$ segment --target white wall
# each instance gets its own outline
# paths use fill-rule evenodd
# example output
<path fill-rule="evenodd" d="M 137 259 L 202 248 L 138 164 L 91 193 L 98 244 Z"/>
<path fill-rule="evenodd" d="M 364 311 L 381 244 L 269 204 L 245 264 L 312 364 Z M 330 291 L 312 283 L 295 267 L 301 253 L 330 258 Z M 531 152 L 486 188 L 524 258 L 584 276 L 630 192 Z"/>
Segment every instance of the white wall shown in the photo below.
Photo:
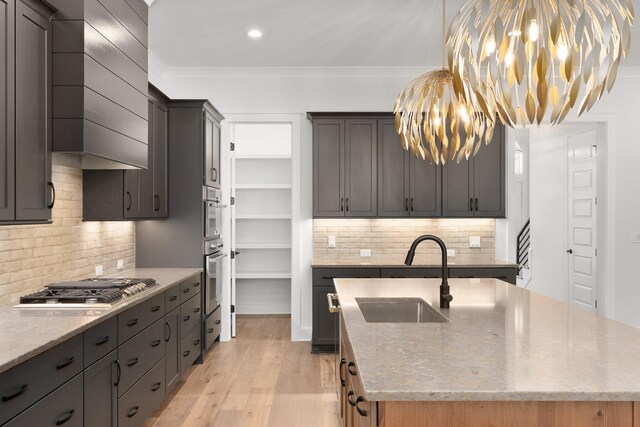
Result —
<path fill-rule="evenodd" d="M 350 68 L 308 69 L 193 69 L 165 68 L 150 56 L 152 82 L 172 98 L 209 98 L 223 113 L 292 113 L 304 115 L 307 111 L 390 111 L 398 93 L 409 80 L 424 71 L 416 68 L 404 69 L 377 68 L 357 69 Z M 630 232 L 640 231 L 640 166 L 640 143 L 637 129 L 640 118 L 636 102 L 640 99 L 640 69 L 621 69 L 613 93 L 605 96 L 590 113 L 583 116 L 583 120 L 596 121 L 607 120 L 610 143 L 608 162 L 609 177 L 608 186 L 608 212 L 607 225 L 611 238 L 607 245 L 607 278 L 613 285 L 615 295 L 607 302 L 607 315 L 640 327 L 640 272 L 637 266 L 640 255 L 640 245 L 630 243 Z M 303 176 L 304 184 L 301 203 L 302 221 L 310 220 L 312 199 L 311 178 Z M 308 327 L 310 323 L 311 300 L 310 295 L 310 268 L 301 267 L 307 270 L 301 285 L 307 298 Z M 310 152 L 311 134 L 306 120 L 302 120 L 301 141 L 303 151 Z M 302 252 L 308 254 L 312 251 L 311 226 L 302 229 L 301 241 L 307 246 Z M 305 170 L 311 174 L 311 162 Z"/>

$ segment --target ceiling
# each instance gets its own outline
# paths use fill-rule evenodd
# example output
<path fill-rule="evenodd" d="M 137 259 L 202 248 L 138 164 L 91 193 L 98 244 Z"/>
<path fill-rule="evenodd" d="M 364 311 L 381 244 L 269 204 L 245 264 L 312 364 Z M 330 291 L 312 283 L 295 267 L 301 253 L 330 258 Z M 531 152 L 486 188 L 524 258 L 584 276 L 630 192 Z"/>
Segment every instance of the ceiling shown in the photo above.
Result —
<path fill-rule="evenodd" d="M 440 0 L 155 0 L 150 8 L 149 38 L 151 51 L 167 66 L 180 67 L 370 67 L 441 66 L 441 37 L 442 4 Z M 632 33 L 633 40 L 630 58 L 622 64 L 640 66 L 640 40 L 637 24 Z M 466 0 L 447 0 L 447 25 Z M 261 30 L 264 35 L 261 39 L 249 39 L 247 31 L 254 28 Z"/>

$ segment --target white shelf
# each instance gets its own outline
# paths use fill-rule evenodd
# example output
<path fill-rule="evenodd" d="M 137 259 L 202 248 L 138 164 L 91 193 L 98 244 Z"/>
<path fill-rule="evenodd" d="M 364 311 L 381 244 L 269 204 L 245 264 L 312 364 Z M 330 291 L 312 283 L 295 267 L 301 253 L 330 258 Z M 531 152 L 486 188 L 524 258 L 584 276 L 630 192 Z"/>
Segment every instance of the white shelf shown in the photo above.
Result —
<path fill-rule="evenodd" d="M 291 279 L 291 273 L 285 272 L 249 272 L 245 273 L 236 273 L 236 279 Z"/>
<path fill-rule="evenodd" d="M 240 160 L 245 159 L 262 159 L 266 160 L 277 159 L 290 159 L 292 158 L 290 154 L 260 154 L 240 153 L 236 153 L 235 158 Z"/>
<path fill-rule="evenodd" d="M 292 247 L 291 242 L 236 242 L 236 248 L 245 249 L 289 249 Z"/>
<path fill-rule="evenodd" d="M 281 214 L 236 214 L 236 219 L 239 220 L 262 219 L 291 219 L 292 215 L 289 213 L 285 213 Z"/>
<path fill-rule="evenodd" d="M 238 189 L 291 189 L 293 185 L 289 184 L 236 184 L 235 188 Z"/>

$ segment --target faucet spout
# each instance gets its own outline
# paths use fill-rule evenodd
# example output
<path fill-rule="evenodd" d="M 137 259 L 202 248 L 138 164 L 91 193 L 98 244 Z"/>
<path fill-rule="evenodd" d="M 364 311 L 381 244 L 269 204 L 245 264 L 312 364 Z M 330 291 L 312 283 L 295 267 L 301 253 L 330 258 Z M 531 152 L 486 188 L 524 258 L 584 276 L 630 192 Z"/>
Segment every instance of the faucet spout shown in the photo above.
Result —
<path fill-rule="evenodd" d="M 440 247 L 442 255 L 442 261 L 441 265 L 442 269 L 442 282 L 440 288 L 440 308 L 449 308 L 453 297 L 450 293 L 450 288 L 448 284 L 447 248 L 443 240 L 436 236 L 432 235 L 424 235 L 415 239 L 407 253 L 405 261 L 405 265 L 411 266 L 412 264 L 417 247 L 420 243 L 426 240 L 434 241 Z"/>

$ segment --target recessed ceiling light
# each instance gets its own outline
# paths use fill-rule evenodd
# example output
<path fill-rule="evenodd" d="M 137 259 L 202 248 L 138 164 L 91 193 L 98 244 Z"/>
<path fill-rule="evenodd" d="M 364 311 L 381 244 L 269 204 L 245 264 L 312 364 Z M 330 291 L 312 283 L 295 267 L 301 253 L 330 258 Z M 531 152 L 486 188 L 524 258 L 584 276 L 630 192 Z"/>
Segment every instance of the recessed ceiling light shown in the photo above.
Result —
<path fill-rule="evenodd" d="M 249 37 L 254 38 L 261 38 L 263 34 L 262 33 L 260 30 L 254 29 L 252 30 L 251 30 L 247 33 Z"/>

